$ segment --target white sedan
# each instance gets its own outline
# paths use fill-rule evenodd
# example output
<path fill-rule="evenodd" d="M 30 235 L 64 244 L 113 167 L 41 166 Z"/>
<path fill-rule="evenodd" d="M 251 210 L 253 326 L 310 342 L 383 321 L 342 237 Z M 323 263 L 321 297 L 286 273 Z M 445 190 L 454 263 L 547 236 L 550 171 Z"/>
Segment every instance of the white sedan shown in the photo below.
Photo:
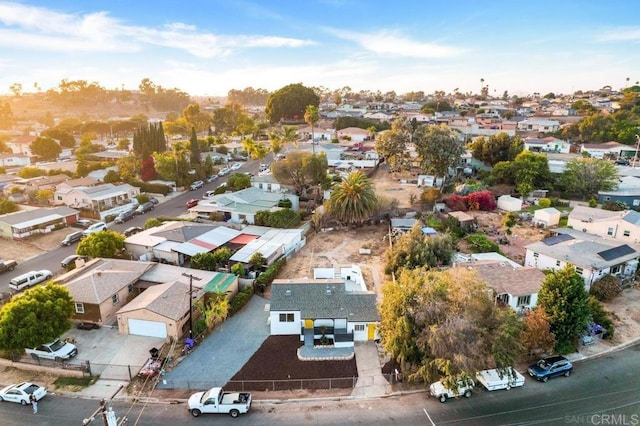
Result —
<path fill-rule="evenodd" d="M 237 163 L 235 163 L 229 168 L 234 171 L 239 169 L 243 166 L 241 165 L 243 164 L 235 162 Z"/>
<path fill-rule="evenodd" d="M 45 397 L 47 393 L 46 388 L 29 382 L 24 382 L 22 383 L 8 386 L 0 390 L 0 402 L 5 401 L 19 403 L 23 405 L 26 405 L 30 403 L 30 395 L 33 393 L 38 401 Z"/>

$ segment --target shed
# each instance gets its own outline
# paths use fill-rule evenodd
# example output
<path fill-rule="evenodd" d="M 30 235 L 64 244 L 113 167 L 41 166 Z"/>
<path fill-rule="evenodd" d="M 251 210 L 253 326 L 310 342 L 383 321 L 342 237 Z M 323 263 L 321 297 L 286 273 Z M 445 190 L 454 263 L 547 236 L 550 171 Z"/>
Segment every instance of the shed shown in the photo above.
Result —
<path fill-rule="evenodd" d="M 453 212 L 449 212 L 448 215 L 458 220 L 462 228 L 472 228 L 475 224 L 475 218 L 472 216 L 464 212 L 459 211 L 455 211 Z"/>
<path fill-rule="evenodd" d="M 498 198 L 497 203 L 497 207 L 498 209 L 510 212 L 520 211 L 522 208 L 522 200 L 518 198 L 512 197 L 508 195 L 503 195 Z"/>
<path fill-rule="evenodd" d="M 555 208 L 550 207 L 548 208 L 540 209 L 535 211 L 533 221 L 534 224 L 539 226 L 548 227 L 558 225 L 561 216 L 561 212 Z"/>

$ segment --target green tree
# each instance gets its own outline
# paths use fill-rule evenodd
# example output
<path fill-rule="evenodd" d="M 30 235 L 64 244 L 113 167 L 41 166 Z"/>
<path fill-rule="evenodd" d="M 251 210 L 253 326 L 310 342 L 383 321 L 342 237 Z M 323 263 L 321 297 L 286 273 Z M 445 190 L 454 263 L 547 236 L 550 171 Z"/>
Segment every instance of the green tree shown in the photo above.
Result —
<path fill-rule="evenodd" d="M 276 156 L 282 151 L 284 144 L 283 137 L 282 139 L 281 133 L 273 131 L 275 132 L 270 132 L 268 136 L 269 137 L 270 147 L 271 151 L 273 152 L 274 156 Z"/>
<path fill-rule="evenodd" d="M 190 267 L 194 269 L 213 271 L 217 268 L 217 262 L 215 257 L 212 252 L 206 252 L 204 253 L 198 253 L 191 257 L 190 263 Z"/>
<path fill-rule="evenodd" d="M 383 296 L 380 311 L 381 320 L 379 328 L 383 346 L 401 366 L 408 380 L 420 379 L 427 383 L 443 378 L 445 385 L 453 383 L 459 377 L 468 377 L 492 364 L 507 373 L 521 351 L 519 343 L 520 325 L 513 312 L 497 305 L 487 296 L 488 288 L 478 279 L 474 272 L 462 268 L 439 271 L 417 268 L 401 270 L 396 282 L 386 282 L 382 289 Z"/>
<path fill-rule="evenodd" d="M 144 227 L 145 230 L 152 228 L 161 226 L 164 223 L 160 219 L 153 217 L 154 218 L 150 218 L 145 222 Z"/>
<path fill-rule="evenodd" d="M 320 101 L 319 96 L 311 89 L 304 86 L 300 83 L 288 85 L 278 90 L 270 95 L 267 100 L 265 108 L 265 112 L 268 120 L 273 124 L 282 120 L 289 121 L 301 121 L 304 117 L 306 109 L 309 105 L 318 106 Z"/>
<path fill-rule="evenodd" d="M 410 269 L 423 267 L 427 269 L 450 264 L 455 248 L 451 236 L 446 234 L 430 237 L 423 234 L 422 230 L 423 224 L 417 223 L 410 231 L 399 236 L 396 240 L 391 248 L 386 251 L 385 256 L 385 273 L 389 274 L 398 272 L 402 269 Z"/>
<path fill-rule="evenodd" d="M 372 182 L 366 175 L 359 171 L 355 171 L 350 173 L 343 181 L 335 184 L 332 190 L 329 201 L 329 211 L 335 216 L 338 221 L 348 225 L 353 225 L 361 223 L 370 218 L 375 211 L 377 200 Z"/>
<path fill-rule="evenodd" d="M 124 251 L 124 244 L 125 236 L 117 232 L 109 230 L 94 232 L 81 240 L 76 250 L 76 254 L 97 258 L 115 258 Z"/>
<path fill-rule="evenodd" d="M 314 157 L 311 153 L 303 151 L 293 151 L 288 153 L 285 159 L 272 163 L 271 168 L 274 177 L 279 183 L 293 187 L 297 194 L 301 194 L 311 186 L 316 185 L 322 182 L 326 176 L 326 171 L 328 166 L 328 162 L 324 153 L 319 154 Z"/>
<path fill-rule="evenodd" d="M 420 126 L 414 134 L 413 141 L 420 158 L 422 170 L 427 173 L 431 173 L 438 177 L 442 177 L 444 182 L 448 173 L 449 168 L 457 164 L 465 150 L 464 146 L 458 139 L 453 131 L 449 128 L 437 126 Z"/>
<path fill-rule="evenodd" d="M 576 338 L 586 329 L 590 313 L 588 301 L 589 296 L 585 289 L 584 279 L 576 273 L 573 265 L 567 265 L 564 269 L 549 273 L 545 278 L 538 296 L 538 305 L 543 308 L 549 320 L 551 332 L 555 335 L 557 341 L 556 350 L 563 354 L 573 351 L 575 347 L 574 343 Z"/>
<path fill-rule="evenodd" d="M 567 164 L 561 178 L 561 183 L 566 191 L 580 195 L 585 200 L 589 197 L 596 195 L 600 191 L 610 191 L 616 189 L 619 183 L 617 171 L 615 167 L 610 161 L 594 158 L 580 158 L 571 160 Z"/>
<path fill-rule="evenodd" d="M 259 270 L 262 266 L 266 264 L 266 260 L 264 256 L 260 252 L 256 251 L 251 257 L 249 260 L 250 265 L 251 265 L 253 270 Z"/>
<path fill-rule="evenodd" d="M 310 104 L 306 106 L 304 116 L 304 120 L 311 128 L 311 132 L 312 152 L 315 156 L 315 143 L 314 128 L 319 119 L 319 113 L 317 105 Z"/>
<path fill-rule="evenodd" d="M 54 190 L 50 189 L 41 189 L 35 192 L 35 198 L 40 205 L 47 205 L 53 200 L 54 194 Z"/>
<path fill-rule="evenodd" d="M 398 171 L 402 169 L 407 159 L 407 146 L 411 139 L 412 129 L 408 120 L 399 118 L 393 121 L 391 125 L 391 129 L 382 133 L 376 138 L 375 147 L 376 151 L 389 165 L 391 171 Z"/>
<path fill-rule="evenodd" d="M 41 176 L 46 176 L 47 172 L 44 170 L 34 166 L 25 166 L 27 167 L 24 167 L 18 172 L 18 176 L 24 179 L 28 179 Z"/>
<path fill-rule="evenodd" d="M 130 142 L 128 138 L 123 138 L 119 140 L 116 148 L 119 150 L 123 150 L 127 151 L 129 150 Z"/>
<path fill-rule="evenodd" d="M 61 147 L 72 148 L 76 146 L 76 141 L 72 133 L 68 131 L 64 130 L 60 128 L 55 127 L 48 129 L 44 130 L 41 134 L 41 136 L 45 136 L 54 139 L 59 143 Z"/>
<path fill-rule="evenodd" d="M 3 214 L 12 213 L 18 211 L 19 209 L 18 205 L 14 202 L 7 199 L 0 199 L 0 215 Z"/>
<path fill-rule="evenodd" d="M 33 348 L 44 343 L 53 341 L 70 328 L 71 324 L 70 320 L 75 311 L 74 302 L 66 287 L 51 282 L 43 286 L 38 286 L 28 290 L 18 297 L 13 298 L 0 309 L 0 348 L 18 354 L 26 348 Z"/>
<path fill-rule="evenodd" d="M 234 173 L 228 176 L 227 182 L 227 186 L 234 191 L 238 191 L 247 188 L 251 187 L 251 177 L 247 175 L 240 173 Z"/>
<path fill-rule="evenodd" d="M 53 139 L 49 137 L 37 137 L 30 145 L 31 152 L 35 155 L 39 157 L 44 160 L 51 161 L 57 159 L 62 150 L 59 144 Z"/>
<path fill-rule="evenodd" d="M 513 176 L 516 183 L 516 188 L 520 194 L 524 197 L 528 196 L 535 188 L 544 188 L 550 180 L 550 172 L 547 157 L 543 154 L 534 153 L 530 151 L 524 151 L 517 155 L 515 159 L 511 164 Z"/>
<path fill-rule="evenodd" d="M 524 149 L 524 144 L 519 136 L 510 137 L 507 133 L 502 132 L 496 135 L 492 135 L 487 139 L 481 137 L 472 142 L 470 147 L 473 152 L 473 157 L 480 160 L 489 165 L 492 166 L 501 161 L 513 161 L 516 157 Z"/>

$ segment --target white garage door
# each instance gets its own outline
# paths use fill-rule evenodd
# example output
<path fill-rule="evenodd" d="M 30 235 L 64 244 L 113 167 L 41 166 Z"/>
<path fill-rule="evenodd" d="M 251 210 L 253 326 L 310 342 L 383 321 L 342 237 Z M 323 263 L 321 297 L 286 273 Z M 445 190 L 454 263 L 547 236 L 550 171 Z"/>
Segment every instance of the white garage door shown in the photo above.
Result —
<path fill-rule="evenodd" d="M 158 322 L 135 319 L 128 319 L 129 334 L 152 337 L 167 338 L 166 324 L 162 322 Z"/>

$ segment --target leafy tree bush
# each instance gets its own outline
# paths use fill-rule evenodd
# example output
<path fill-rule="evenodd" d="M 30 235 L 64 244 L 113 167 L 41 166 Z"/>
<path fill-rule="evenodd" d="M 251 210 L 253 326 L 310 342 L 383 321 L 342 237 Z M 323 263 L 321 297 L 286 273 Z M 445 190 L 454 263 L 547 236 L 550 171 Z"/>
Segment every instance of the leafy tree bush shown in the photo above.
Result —
<path fill-rule="evenodd" d="M 597 300 L 594 296 L 590 296 L 588 302 L 592 322 L 601 326 L 606 329 L 606 333 L 604 334 L 603 338 L 608 339 L 612 339 L 615 334 L 615 327 L 611 318 L 613 314 L 605 310 L 602 306 L 601 302 Z"/>
<path fill-rule="evenodd" d="M 4 214 L 11 213 L 18 211 L 19 209 L 18 205 L 12 201 L 6 199 L 2 199 L 1 201 L 0 199 L 0 214 Z"/>
<path fill-rule="evenodd" d="M 623 211 L 627 209 L 627 207 L 623 202 L 619 201 L 608 201 L 604 203 L 603 202 L 602 208 L 603 210 L 616 211 Z"/>
<path fill-rule="evenodd" d="M 117 232 L 109 230 L 105 230 L 103 231 L 95 232 L 84 238 L 80 242 L 76 250 L 76 254 L 97 258 L 97 257 L 106 258 L 114 258 L 124 250 L 124 244 L 125 236 Z"/>
<path fill-rule="evenodd" d="M 622 287 L 621 279 L 615 276 L 611 275 L 606 275 L 599 280 L 592 284 L 590 288 L 590 294 L 600 301 L 609 301 L 613 299 L 622 293 L 623 288 Z"/>
<path fill-rule="evenodd" d="M 275 212 L 263 211 L 258 211 L 255 216 L 255 224 L 259 226 L 266 226 L 276 228 L 296 228 L 301 222 L 300 214 L 290 209 L 285 208 Z"/>
<path fill-rule="evenodd" d="M 145 203 L 150 201 L 150 199 L 148 195 L 146 194 L 140 194 L 135 197 L 139 204 L 141 205 Z"/>
<path fill-rule="evenodd" d="M 198 253 L 191 257 L 190 263 L 190 267 L 194 269 L 213 271 L 216 269 L 217 263 L 214 254 L 211 252 L 207 252 L 205 253 Z"/>
<path fill-rule="evenodd" d="M 499 245 L 495 241 L 490 240 L 485 234 L 472 234 L 465 237 L 465 241 L 469 244 L 471 249 L 474 253 L 495 252 L 500 253 Z"/>
<path fill-rule="evenodd" d="M 286 263 L 286 258 L 283 258 L 273 263 L 271 266 L 270 266 L 262 273 L 258 277 L 255 282 L 257 285 L 262 284 L 267 285 L 271 283 L 276 277 L 279 271 Z"/>
<path fill-rule="evenodd" d="M 34 166 L 25 166 L 16 174 L 20 177 L 24 179 L 28 179 L 41 176 L 46 176 L 47 172 L 46 171 Z"/>
<path fill-rule="evenodd" d="M 163 184 L 155 183 L 141 182 L 133 182 L 132 185 L 133 186 L 139 187 L 142 192 L 150 193 L 155 194 L 161 194 L 165 196 L 173 190 L 168 186 Z"/>
<path fill-rule="evenodd" d="M 231 266 L 230 271 L 231 273 L 240 277 L 244 276 L 245 274 L 245 269 L 243 264 L 238 262 Z"/>
<path fill-rule="evenodd" d="M 278 203 L 278 207 L 291 209 L 292 205 L 292 203 L 290 199 L 285 199 L 287 198 L 280 200 Z"/>
<path fill-rule="evenodd" d="M 238 292 L 238 294 L 231 299 L 230 304 L 229 314 L 232 315 L 240 311 L 250 300 L 253 295 L 253 288 L 249 286 Z"/>
<path fill-rule="evenodd" d="M 471 193 L 465 197 L 465 201 L 468 210 L 492 211 L 496 209 L 497 205 L 495 197 L 493 193 L 489 190 L 480 191 Z"/>
<path fill-rule="evenodd" d="M 155 227 L 161 226 L 163 223 L 163 221 L 156 217 L 151 217 L 153 218 L 150 218 L 145 222 L 144 227 L 145 230 L 148 229 Z"/>
<path fill-rule="evenodd" d="M 454 249 L 453 241 L 450 235 L 439 235 L 431 237 L 427 236 L 422 233 L 422 223 L 417 223 L 410 231 L 398 237 L 393 247 L 387 250 L 385 254 L 385 273 L 397 273 L 401 268 L 410 269 L 422 267 L 429 268 L 450 264 Z"/>
<path fill-rule="evenodd" d="M 444 199 L 445 204 L 450 210 L 455 211 L 467 211 L 467 205 L 466 201 L 464 197 L 456 194 L 454 194 Z"/>
<path fill-rule="evenodd" d="M 541 198 L 538 202 L 538 206 L 542 208 L 547 208 L 551 206 L 551 200 L 548 198 Z"/>
<path fill-rule="evenodd" d="M 595 197 L 592 197 L 589 201 L 589 207 L 593 208 L 597 207 L 598 201 Z"/>
<path fill-rule="evenodd" d="M 535 309 L 527 313 L 523 319 L 523 327 L 520 339 L 529 357 L 539 356 L 540 354 L 551 353 L 556 344 L 555 337 L 551 331 L 548 319 L 544 309 L 540 307 L 536 307 Z"/>

